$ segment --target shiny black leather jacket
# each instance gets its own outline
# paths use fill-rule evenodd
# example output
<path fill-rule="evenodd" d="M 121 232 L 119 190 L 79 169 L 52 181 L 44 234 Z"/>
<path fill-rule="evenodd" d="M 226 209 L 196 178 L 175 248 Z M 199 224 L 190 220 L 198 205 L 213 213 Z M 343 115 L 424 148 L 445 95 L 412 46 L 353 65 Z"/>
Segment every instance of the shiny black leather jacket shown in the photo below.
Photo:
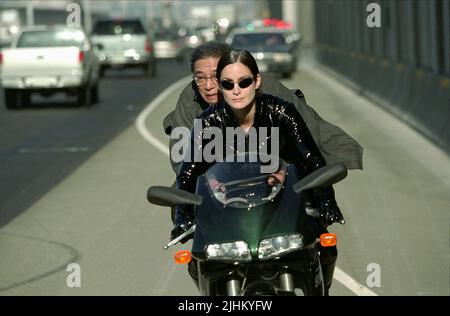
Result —
<path fill-rule="evenodd" d="M 256 94 L 256 112 L 253 126 L 257 132 L 259 127 L 271 127 L 279 127 L 279 156 L 287 162 L 295 165 L 301 178 L 326 164 L 325 161 L 317 147 L 304 121 L 293 104 L 271 95 L 265 94 Z M 212 164 L 204 161 L 195 163 L 194 155 L 195 151 L 200 153 L 209 140 L 202 137 L 207 128 L 216 127 L 220 129 L 225 138 L 226 127 L 240 127 L 229 105 L 224 100 L 217 105 L 209 107 L 198 118 L 202 120 L 202 127 L 200 133 L 191 132 L 191 153 L 190 162 L 182 162 L 176 181 L 176 187 L 194 193 L 198 176 L 204 173 Z M 314 190 L 313 204 L 321 209 L 339 209 L 335 201 L 333 188 L 331 186 L 327 188 Z M 175 226 L 193 219 L 193 208 L 186 206 L 178 206 L 175 213 Z M 235 138 L 232 150 L 237 154 L 239 148 L 243 148 L 247 151 L 246 146 L 239 146 Z M 227 152 L 225 147 L 230 145 L 223 139 L 223 153 Z M 266 138 L 270 137 L 269 131 Z"/>

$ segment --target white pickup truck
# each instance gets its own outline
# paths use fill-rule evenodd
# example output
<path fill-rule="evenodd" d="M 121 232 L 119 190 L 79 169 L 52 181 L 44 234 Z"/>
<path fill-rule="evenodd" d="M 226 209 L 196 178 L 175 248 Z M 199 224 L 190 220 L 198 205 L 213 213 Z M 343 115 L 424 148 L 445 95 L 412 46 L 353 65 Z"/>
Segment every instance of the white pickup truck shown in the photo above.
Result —
<path fill-rule="evenodd" d="M 28 28 L 24 28 L 13 42 L 10 48 L 5 48 L 0 51 L 0 82 L 4 90 L 5 102 L 7 108 L 11 109 L 25 106 L 30 103 L 32 93 L 38 93 L 43 96 L 49 96 L 59 92 L 64 92 L 68 95 L 76 95 L 78 104 L 87 106 L 98 101 L 99 66 L 96 53 L 97 49 L 90 42 L 83 30 L 64 26 L 37 26 Z"/>

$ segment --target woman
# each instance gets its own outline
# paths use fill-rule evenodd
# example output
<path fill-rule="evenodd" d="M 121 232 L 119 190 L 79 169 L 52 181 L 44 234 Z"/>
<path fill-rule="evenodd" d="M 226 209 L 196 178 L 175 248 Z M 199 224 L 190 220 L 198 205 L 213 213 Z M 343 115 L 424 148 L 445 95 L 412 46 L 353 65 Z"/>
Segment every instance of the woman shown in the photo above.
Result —
<path fill-rule="evenodd" d="M 258 93 L 258 89 L 261 84 L 261 78 L 256 62 L 250 53 L 244 50 L 232 50 L 220 58 L 216 73 L 224 100 L 217 105 L 209 108 L 198 117 L 202 120 L 202 129 L 198 135 L 191 135 L 191 151 L 192 155 L 196 150 L 204 148 L 206 140 L 202 137 L 204 132 L 210 128 L 219 128 L 224 136 L 226 127 L 240 127 L 246 132 L 253 127 L 258 131 L 260 127 L 279 127 L 279 155 L 286 161 L 295 165 L 300 175 L 304 176 L 325 165 L 325 162 L 301 116 L 295 109 L 294 105 L 272 95 Z M 314 205 L 321 211 L 323 226 L 318 227 L 318 234 L 326 231 L 326 226 L 339 221 L 343 221 L 343 217 L 336 203 L 332 186 L 322 189 L 315 189 L 312 195 Z M 196 178 L 206 171 L 212 163 L 208 163 L 204 161 L 198 162 L 191 157 L 182 163 L 176 182 L 177 188 L 195 193 Z M 178 236 L 189 228 L 194 223 L 194 216 L 192 207 L 186 206 L 178 206 L 175 212 L 175 225 L 172 231 L 172 239 Z M 337 254 L 336 249 L 328 248 L 328 254 L 322 263 L 324 271 L 325 285 L 327 291 L 330 286 Z M 235 142 L 234 151 L 238 153 L 238 147 Z M 227 140 L 222 143 L 227 147 Z M 224 147 L 223 154 L 227 151 Z"/>

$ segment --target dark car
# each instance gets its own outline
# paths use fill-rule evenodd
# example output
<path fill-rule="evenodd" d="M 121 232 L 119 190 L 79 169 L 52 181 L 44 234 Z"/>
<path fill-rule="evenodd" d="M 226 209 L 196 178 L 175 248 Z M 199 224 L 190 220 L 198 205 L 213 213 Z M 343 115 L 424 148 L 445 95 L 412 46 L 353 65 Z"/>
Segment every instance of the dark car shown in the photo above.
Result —
<path fill-rule="evenodd" d="M 102 73 L 108 68 L 117 68 L 140 67 L 151 76 L 156 76 L 156 60 L 154 56 L 154 47 L 150 36 L 143 26 L 140 20 L 134 19 L 119 19 L 115 20 L 104 20 L 97 22 L 91 35 L 91 40 L 100 50 L 99 57 L 99 61 L 101 65 Z"/>
<path fill-rule="evenodd" d="M 258 64 L 260 72 L 268 72 L 281 74 L 285 77 L 291 77 L 292 73 L 296 72 L 298 59 L 298 38 L 297 33 L 285 29 L 269 28 L 263 28 L 251 30 L 244 28 L 239 28 L 232 31 L 227 39 L 227 43 L 233 47 L 239 49 L 245 49 L 252 53 Z"/>

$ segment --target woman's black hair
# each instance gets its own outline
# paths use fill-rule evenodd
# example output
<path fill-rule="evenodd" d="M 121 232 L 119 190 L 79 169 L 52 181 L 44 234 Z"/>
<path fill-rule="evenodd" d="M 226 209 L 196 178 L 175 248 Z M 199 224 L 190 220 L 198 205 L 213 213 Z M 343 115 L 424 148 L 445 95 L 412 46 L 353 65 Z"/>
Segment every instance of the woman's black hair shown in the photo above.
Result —
<path fill-rule="evenodd" d="M 259 73 L 259 70 L 256 62 L 251 53 L 246 50 L 237 49 L 233 49 L 221 56 L 218 63 L 216 73 L 217 78 L 221 79 L 220 78 L 222 70 L 228 65 L 233 64 L 238 62 L 243 64 L 249 68 L 254 78 L 256 78 Z"/>

